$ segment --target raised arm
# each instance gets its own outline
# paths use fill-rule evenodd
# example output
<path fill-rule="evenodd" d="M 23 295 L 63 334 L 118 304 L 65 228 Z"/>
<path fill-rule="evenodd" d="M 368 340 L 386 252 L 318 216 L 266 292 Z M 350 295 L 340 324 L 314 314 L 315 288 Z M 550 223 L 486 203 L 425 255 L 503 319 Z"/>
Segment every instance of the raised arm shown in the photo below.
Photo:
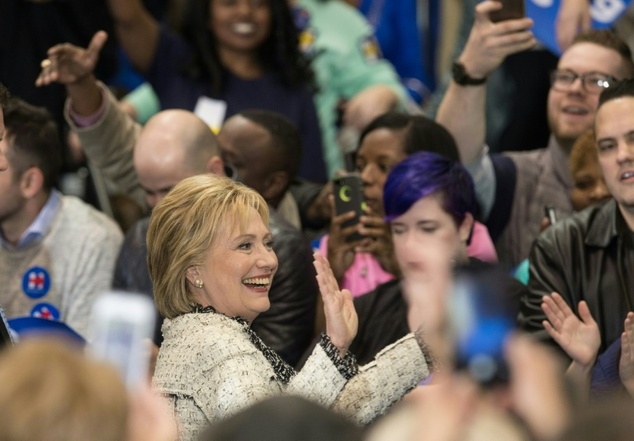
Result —
<path fill-rule="evenodd" d="M 590 4 L 587 0 L 562 0 L 558 12 L 556 26 L 557 41 L 560 49 L 563 52 L 569 47 L 577 33 L 589 30 L 591 25 Z"/>
<path fill-rule="evenodd" d="M 159 34 L 159 27 L 158 23 L 150 14 L 144 6 L 141 0 L 108 0 L 108 4 L 115 26 L 117 36 L 122 47 L 133 66 L 142 73 L 148 72 L 155 56 L 158 44 Z"/>
<path fill-rule="evenodd" d="M 98 83 L 93 73 L 101 49 L 107 38 L 107 34 L 102 31 L 96 33 L 86 49 L 66 43 L 52 47 L 47 53 L 49 58 L 43 64 L 43 69 L 36 82 L 39 87 L 57 82 L 66 86 L 70 104 L 65 115 L 70 126 L 77 134 L 88 158 L 121 192 L 132 196 L 141 207 L 146 207 L 145 194 L 138 182 L 132 159 L 134 146 L 140 131 L 140 126 L 132 121 L 119 107 L 114 97 L 102 84 Z M 73 118 L 73 114 L 85 117 L 89 120 L 95 118 L 88 126 L 78 126 Z"/>
<path fill-rule="evenodd" d="M 535 39 L 529 30 L 533 21 L 527 18 L 494 23 L 489 20 L 489 13 L 500 8 L 500 2 L 486 1 L 476 5 L 474 23 L 465 47 L 458 60 L 464 67 L 467 74 L 474 79 L 484 79 L 503 62 L 508 55 L 531 48 L 535 43 Z M 449 86 L 437 112 L 436 120 L 450 131 L 458 145 L 463 163 L 471 163 L 479 157 L 484 146 L 486 120 L 485 113 L 486 83 L 479 85 L 459 85 L 453 80 Z"/>
<path fill-rule="evenodd" d="M 67 43 L 55 45 L 47 51 L 48 58 L 42 61 L 42 70 L 36 81 L 36 86 L 40 87 L 55 83 L 65 84 L 68 95 L 73 104 L 73 110 L 78 114 L 84 116 L 93 115 L 100 107 L 102 103 L 102 94 L 93 72 L 98 61 L 100 52 L 109 36 L 103 31 L 99 31 L 92 38 L 86 49 Z"/>

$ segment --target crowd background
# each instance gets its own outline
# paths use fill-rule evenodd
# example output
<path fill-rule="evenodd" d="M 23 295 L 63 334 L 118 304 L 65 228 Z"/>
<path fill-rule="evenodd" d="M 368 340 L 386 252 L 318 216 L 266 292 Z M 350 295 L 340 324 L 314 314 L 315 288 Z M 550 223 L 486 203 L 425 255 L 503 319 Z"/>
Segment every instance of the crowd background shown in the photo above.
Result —
<path fill-rule="evenodd" d="M 0 439 L 209 440 L 275 439 L 408 440 L 615 440 L 631 438 L 634 385 L 634 285 L 629 275 L 634 261 L 634 142 L 634 69 L 631 7 L 609 30 L 590 30 L 590 6 L 586 0 L 561 0 L 553 30 L 562 54 L 552 54 L 535 39 L 529 17 L 494 23 L 489 18 L 501 5 L 491 0 L 94 0 L 4 0 L 0 6 L 0 275 L 0 304 L 13 330 L 0 354 L 0 381 L 9 386 L 0 393 Z M 143 356 L 151 361 L 146 383 L 129 389 L 113 367 L 88 355 L 95 338 L 92 305 L 111 288 L 148 295 L 156 303 L 156 325 Z M 474 293 L 456 308 L 456 282 L 468 274 L 496 274 L 484 291 L 499 290 L 509 305 L 505 317 L 461 344 L 457 333 L 494 309 Z M 358 213 L 338 213 L 332 179 L 344 175 L 357 176 L 365 202 Z M 485 378 L 469 363 L 482 335 L 493 336 L 504 333 L 489 350 L 496 375 Z"/>

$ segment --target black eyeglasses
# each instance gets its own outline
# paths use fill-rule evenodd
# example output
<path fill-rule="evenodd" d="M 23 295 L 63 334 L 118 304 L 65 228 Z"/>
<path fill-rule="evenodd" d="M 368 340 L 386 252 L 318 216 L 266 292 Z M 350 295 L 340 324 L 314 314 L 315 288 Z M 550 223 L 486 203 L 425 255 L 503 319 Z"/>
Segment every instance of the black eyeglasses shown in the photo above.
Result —
<path fill-rule="evenodd" d="M 568 92 L 578 77 L 581 80 L 582 86 L 585 91 L 592 94 L 599 94 L 604 90 L 614 84 L 616 80 L 614 77 L 604 74 L 596 72 L 591 72 L 583 74 L 578 74 L 572 71 L 566 70 L 556 70 L 551 73 L 551 85 L 553 89 L 563 92 Z"/>

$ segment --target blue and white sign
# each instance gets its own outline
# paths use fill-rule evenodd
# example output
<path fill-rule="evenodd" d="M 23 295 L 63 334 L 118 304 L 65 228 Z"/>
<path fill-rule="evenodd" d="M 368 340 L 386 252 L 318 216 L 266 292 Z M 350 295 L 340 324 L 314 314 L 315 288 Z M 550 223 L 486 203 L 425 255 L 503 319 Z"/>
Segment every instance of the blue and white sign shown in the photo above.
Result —
<path fill-rule="evenodd" d="M 561 0 L 525 0 L 526 11 L 526 15 L 534 20 L 533 33 L 540 42 L 555 54 L 560 55 L 561 53 L 557 43 L 555 26 L 558 11 Z M 595 0 L 591 2 L 591 8 L 592 28 L 597 29 L 608 28 L 625 12 L 632 0 Z"/>

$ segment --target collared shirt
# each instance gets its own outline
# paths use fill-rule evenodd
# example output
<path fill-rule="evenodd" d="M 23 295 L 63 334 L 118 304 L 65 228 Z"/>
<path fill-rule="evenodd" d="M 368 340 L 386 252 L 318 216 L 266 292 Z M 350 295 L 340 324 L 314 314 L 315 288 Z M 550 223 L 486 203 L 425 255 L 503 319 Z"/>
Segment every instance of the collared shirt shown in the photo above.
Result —
<path fill-rule="evenodd" d="M 36 218 L 22 234 L 18 242 L 17 246 L 12 246 L 0 233 L 0 243 L 4 248 L 11 249 L 18 249 L 23 248 L 43 237 L 49 228 L 52 222 L 54 217 L 58 211 L 61 204 L 61 193 L 53 188 L 47 201 Z"/>

